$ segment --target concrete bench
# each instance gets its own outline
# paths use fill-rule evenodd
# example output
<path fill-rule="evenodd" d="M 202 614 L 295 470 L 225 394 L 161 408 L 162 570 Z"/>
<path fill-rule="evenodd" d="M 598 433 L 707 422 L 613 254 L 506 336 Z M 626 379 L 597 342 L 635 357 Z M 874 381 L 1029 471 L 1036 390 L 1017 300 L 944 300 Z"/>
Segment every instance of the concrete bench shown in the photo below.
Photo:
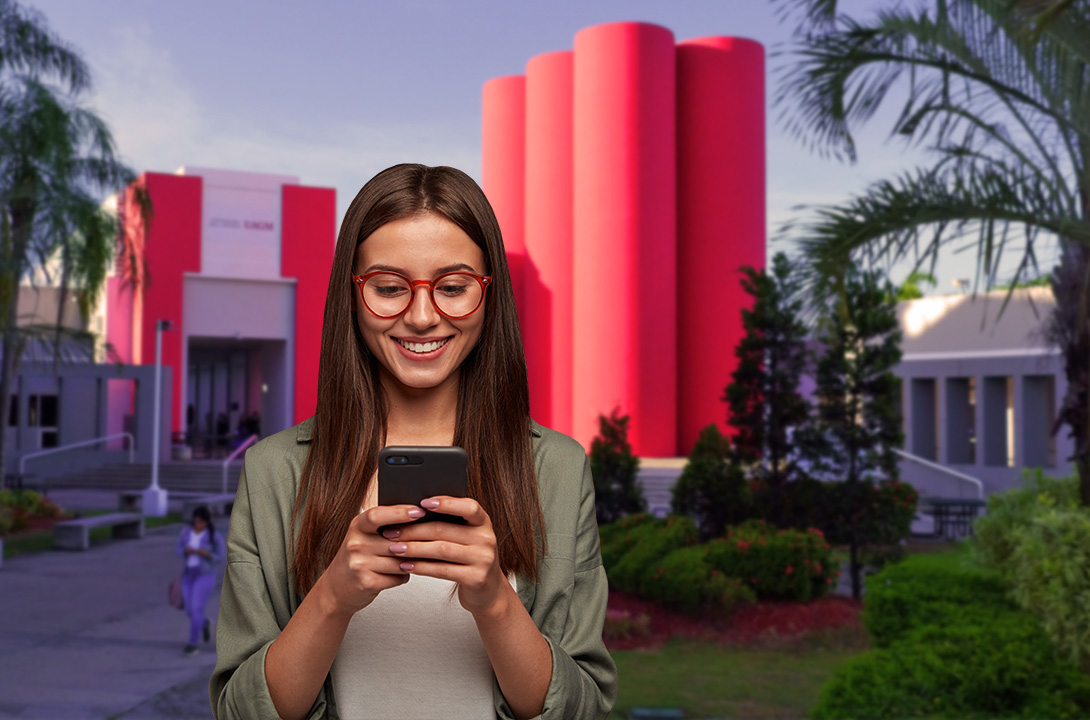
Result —
<path fill-rule="evenodd" d="M 125 538 L 136 539 L 143 538 L 145 534 L 145 521 L 142 515 L 127 513 L 114 513 L 58 522 L 53 527 L 53 546 L 58 549 L 87 550 L 90 546 L 90 533 L 92 529 L 100 527 L 112 527 L 112 538 Z"/>
<path fill-rule="evenodd" d="M 235 499 L 235 493 L 222 493 L 220 494 L 214 494 L 202 495 L 187 499 L 183 505 L 183 516 L 186 520 L 190 519 L 195 508 L 200 506 L 204 506 L 208 508 L 210 513 L 214 515 L 230 515 Z"/>

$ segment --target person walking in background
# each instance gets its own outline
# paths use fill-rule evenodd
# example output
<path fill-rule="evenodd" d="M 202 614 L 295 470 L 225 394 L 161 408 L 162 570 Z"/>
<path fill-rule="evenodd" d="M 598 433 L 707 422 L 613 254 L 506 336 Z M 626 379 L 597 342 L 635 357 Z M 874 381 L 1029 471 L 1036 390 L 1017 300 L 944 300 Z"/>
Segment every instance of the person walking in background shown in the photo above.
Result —
<path fill-rule="evenodd" d="M 190 620 L 189 640 L 184 649 L 185 655 L 192 655 L 198 652 L 200 639 L 208 643 L 211 638 L 211 624 L 204 612 L 216 582 L 216 567 L 225 557 L 225 546 L 222 538 L 217 535 L 208 508 L 203 505 L 194 509 L 190 525 L 182 529 L 178 541 L 176 553 L 185 559 L 181 585 L 185 608 Z"/>

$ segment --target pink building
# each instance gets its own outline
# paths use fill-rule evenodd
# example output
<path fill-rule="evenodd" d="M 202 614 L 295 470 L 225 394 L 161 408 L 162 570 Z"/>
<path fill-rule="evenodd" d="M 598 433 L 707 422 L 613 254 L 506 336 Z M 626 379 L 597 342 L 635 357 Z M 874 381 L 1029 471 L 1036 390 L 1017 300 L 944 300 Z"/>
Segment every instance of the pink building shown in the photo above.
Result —
<path fill-rule="evenodd" d="M 154 364 L 156 322 L 168 320 L 173 327 L 162 335 L 162 363 L 174 370 L 169 430 L 191 437 L 213 435 L 224 422 L 233 433 L 246 416 L 259 415 L 262 435 L 278 431 L 314 413 L 322 317 L 337 228 L 334 190 L 300 186 L 297 177 L 183 167 L 177 174 L 145 173 L 137 181 L 149 194 L 154 214 L 147 228 L 139 222 L 131 187 L 123 205 L 125 230 L 143 244 L 147 271 L 144 292 L 138 297 L 116 277 L 108 281 L 106 337 L 121 363 Z M 125 413 L 111 412 L 109 431 L 121 431 Z M 111 398 L 111 408 L 125 406 L 124 398 Z"/>
<path fill-rule="evenodd" d="M 719 400 L 735 366 L 734 349 L 741 336 L 740 310 L 746 299 L 737 270 L 744 265 L 765 266 L 764 53 L 759 43 L 739 38 L 713 37 L 677 43 L 669 29 L 642 23 L 614 23 L 587 28 L 575 35 L 574 50 L 543 54 L 528 61 L 525 75 L 496 78 L 483 87 L 483 182 L 508 244 L 530 377 L 531 408 L 536 419 L 589 445 L 597 430 L 597 417 L 617 409 L 631 416 L 631 438 L 637 455 L 672 458 L 689 452 L 701 428 L 713 422 L 726 429 L 726 405 Z"/>

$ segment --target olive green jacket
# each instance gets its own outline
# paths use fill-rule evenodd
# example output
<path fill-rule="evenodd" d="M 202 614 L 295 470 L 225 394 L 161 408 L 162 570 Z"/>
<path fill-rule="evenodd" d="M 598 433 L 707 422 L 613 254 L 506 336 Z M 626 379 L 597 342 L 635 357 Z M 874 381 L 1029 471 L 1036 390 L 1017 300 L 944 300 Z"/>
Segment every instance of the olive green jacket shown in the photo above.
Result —
<path fill-rule="evenodd" d="M 288 575 L 291 515 L 313 430 L 313 419 L 263 440 L 247 451 L 227 537 L 227 563 L 221 596 L 217 637 L 217 664 L 209 682 L 211 703 L 216 719 L 254 720 L 277 717 L 265 679 L 264 664 L 268 648 L 286 625 L 302 599 L 290 587 Z M 548 546 L 536 584 L 518 577 L 517 594 L 552 649 L 552 676 L 541 718 L 563 720 L 607 717 L 617 692 L 616 668 L 601 639 L 608 589 L 601 561 L 591 476 L 584 449 L 571 438 L 533 424 L 534 454 Z M 331 681 L 328 676 L 307 718 L 338 718 Z M 497 684 L 493 684 L 497 718 L 513 718 L 513 714 Z"/>

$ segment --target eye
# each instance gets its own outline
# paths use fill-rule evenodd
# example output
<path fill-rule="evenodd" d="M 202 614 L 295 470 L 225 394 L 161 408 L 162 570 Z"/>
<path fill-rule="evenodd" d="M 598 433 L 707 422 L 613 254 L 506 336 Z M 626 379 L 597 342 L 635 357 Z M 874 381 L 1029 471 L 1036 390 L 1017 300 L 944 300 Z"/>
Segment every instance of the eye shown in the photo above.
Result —
<path fill-rule="evenodd" d="M 442 279 L 436 286 L 435 291 L 444 295 L 451 297 L 461 295 L 467 292 L 471 283 L 476 282 L 468 276 L 450 276 Z"/>

